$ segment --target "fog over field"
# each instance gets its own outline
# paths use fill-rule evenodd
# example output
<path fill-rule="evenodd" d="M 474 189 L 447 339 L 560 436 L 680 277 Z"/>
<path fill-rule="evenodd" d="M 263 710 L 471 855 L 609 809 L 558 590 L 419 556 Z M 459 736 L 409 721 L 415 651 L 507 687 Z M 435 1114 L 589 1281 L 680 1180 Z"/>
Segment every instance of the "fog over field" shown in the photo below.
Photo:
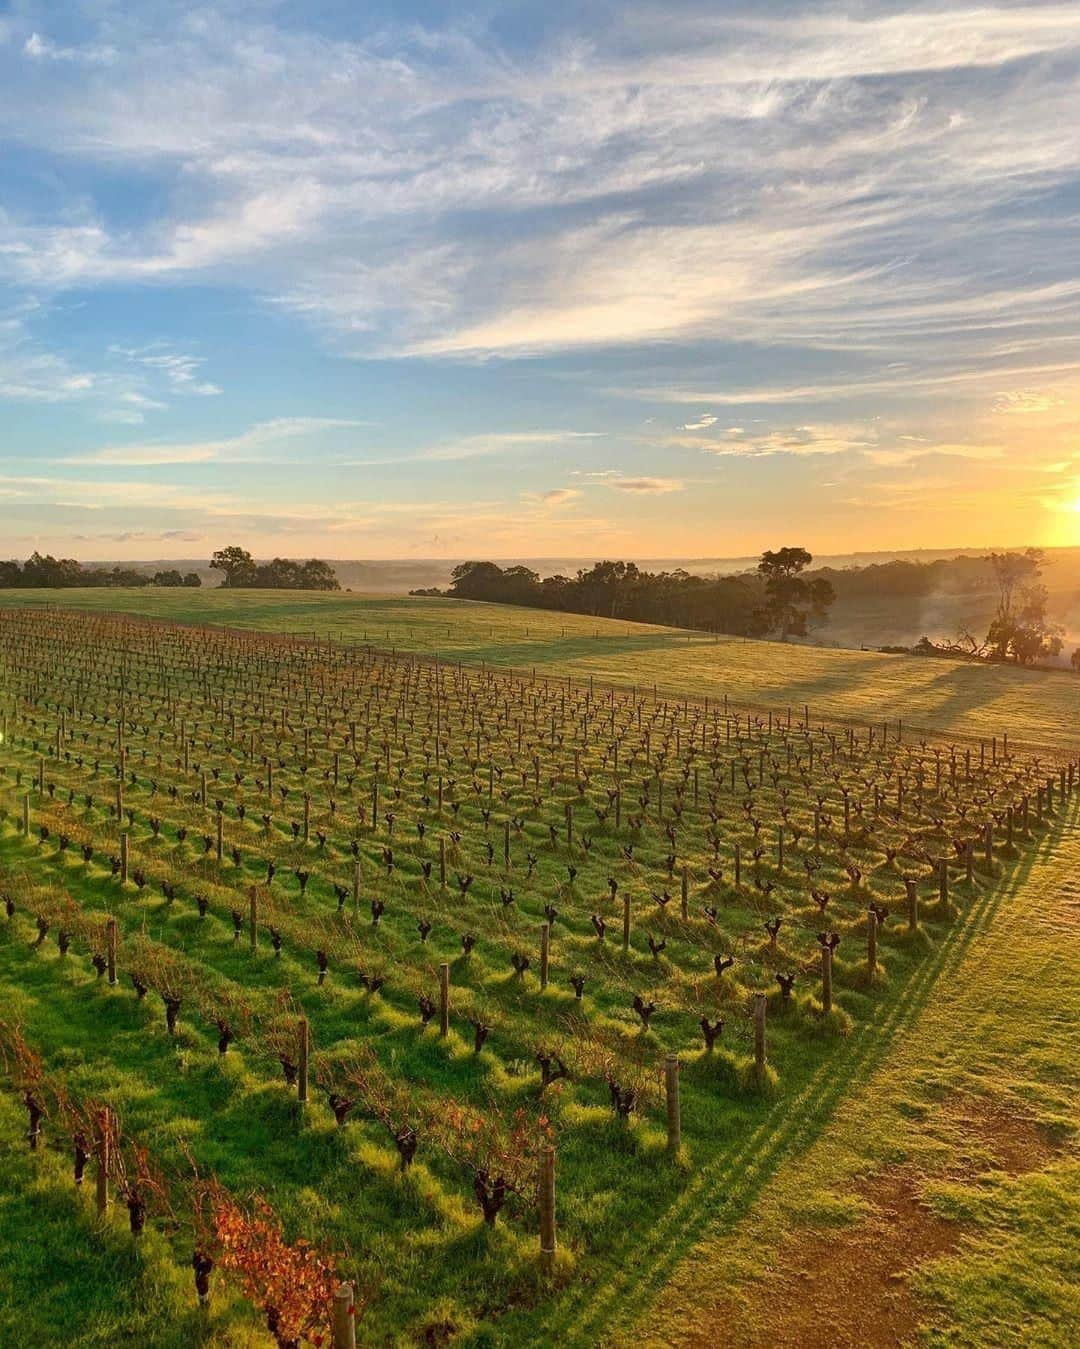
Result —
<path fill-rule="evenodd" d="M 996 597 L 989 575 L 985 587 L 961 590 L 945 585 L 924 596 L 857 597 L 840 594 L 825 624 L 805 639 L 812 643 L 849 647 L 911 645 L 923 637 L 953 637 L 960 629 L 985 630 L 994 612 Z M 399 595 L 412 590 L 448 587 L 454 566 L 467 559 L 402 559 L 386 560 L 343 559 L 331 561 L 342 588 L 365 595 Z M 1056 663 L 1067 665 L 1070 653 L 1080 644 L 1080 548 L 1046 549 L 1045 579 L 1049 594 L 1048 615 L 1065 629 L 1063 652 Z M 815 556 L 813 567 L 842 570 L 901 560 L 924 563 L 960 557 L 976 558 L 987 555 L 992 549 L 945 548 L 938 550 L 924 550 L 841 553 Z M 649 572 L 682 569 L 697 575 L 730 575 L 754 571 L 757 557 L 637 558 L 638 567 Z M 594 556 L 492 558 L 504 567 L 523 565 L 543 576 L 558 574 L 572 575 L 601 559 Z M 217 586 L 222 574 L 209 568 L 206 558 L 158 559 L 123 563 L 151 573 L 168 567 L 197 572 L 206 586 Z M 99 565 L 119 565 L 110 560 Z"/>

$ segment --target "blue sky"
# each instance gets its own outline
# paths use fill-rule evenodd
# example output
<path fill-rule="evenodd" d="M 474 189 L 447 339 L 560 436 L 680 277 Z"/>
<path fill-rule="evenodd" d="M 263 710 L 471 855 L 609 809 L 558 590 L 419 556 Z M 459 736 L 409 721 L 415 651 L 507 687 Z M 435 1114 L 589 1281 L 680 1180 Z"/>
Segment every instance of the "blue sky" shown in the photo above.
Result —
<path fill-rule="evenodd" d="M 0 5 L 0 497 L 7 509 L 0 553 L 22 556 L 34 547 L 90 557 L 199 556 L 232 541 L 258 552 L 350 557 L 570 555 L 733 556 L 793 541 L 820 550 L 1080 542 L 1080 4 L 906 5 L 687 4 L 145 4 L 89 2 Z"/>

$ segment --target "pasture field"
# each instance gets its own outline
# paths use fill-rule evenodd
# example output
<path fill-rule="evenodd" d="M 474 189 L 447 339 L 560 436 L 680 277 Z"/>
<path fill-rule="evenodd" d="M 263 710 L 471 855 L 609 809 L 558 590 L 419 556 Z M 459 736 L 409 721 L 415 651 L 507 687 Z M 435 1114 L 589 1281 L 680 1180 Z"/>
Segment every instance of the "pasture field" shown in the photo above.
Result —
<path fill-rule="evenodd" d="M 948 735 L 988 738 L 1006 731 L 1020 744 L 1080 747 L 1080 678 L 1070 672 L 1026 669 L 733 638 L 585 616 L 445 599 L 209 589 L 146 590 L 66 590 L 58 593 L 62 605 L 164 618 L 183 623 L 205 623 L 309 635 L 409 652 L 434 653 L 470 664 L 484 663 L 550 675 L 565 674 L 692 697 L 708 696 L 778 708 L 810 706 L 812 716 L 869 720 L 886 716 Z M 42 605 L 42 590 L 5 590 L 2 605 Z"/>
<path fill-rule="evenodd" d="M 128 608 L 127 616 L 14 607 L 0 611 L 0 744 L 3 1042 L 0 1338 L 95 1344 L 133 1335 L 160 1345 L 264 1343 L 274 1291 L 217 1268 L 209 1309 L 196 1308 L 189 1261 L 214 1241 L 201 1206 L 207 1176 L 242 1203 L 263 1194 L 289 1240 L 324 1243 L 363 1301 L 361 1343 L 603 1343 L 636 1336 L 676 1269 L 704 1243 L 758 1221 L 757 1241 L 775 1241 L 794 1159 L 831 1147 L 833 1113 L 856 1109 L 900 1034 L 931 1013 L 940 976 L 958 972 L 974 934 L 1011 900 L 1032 904 L 1031 872 L 1049 868 L 1076 815 L 1075 679 L 1023 673 L 870 656 L 862 683 L 828 661 L 857 654 L 735 642 L 457 602 L 86 592 L 64 602 Z M 118 1207 L 147 1220 L 136 1241 L 69 1184 L 78 1124 L 109 1109 Z M 872 1131 L 883 1154 L 909 1145 L 907 1122 L 887 1092 Z M 687 1316 L 661 1300 L 672 1340 L 714 1313 L 697 1286 Z M 736 1248 L 712 1287 L 738 1299 L 729 1271 L 745 1272 L 746 1250 Z M 231 632 L 138 621 L 148 601 L 156 617 L 227 624 Z M 45 1109 L 34 1157 L 26 1148 L 28 1097 Z M 930 739 L 900 723 L 945 725 L 972 740 Z M 68 1277 L 43 1287 L 42 1245 Z M 553 1163 L 557 1249 L 548 1222 Z M 1031 755 L 1019 742 L 1060 746 Z"/>

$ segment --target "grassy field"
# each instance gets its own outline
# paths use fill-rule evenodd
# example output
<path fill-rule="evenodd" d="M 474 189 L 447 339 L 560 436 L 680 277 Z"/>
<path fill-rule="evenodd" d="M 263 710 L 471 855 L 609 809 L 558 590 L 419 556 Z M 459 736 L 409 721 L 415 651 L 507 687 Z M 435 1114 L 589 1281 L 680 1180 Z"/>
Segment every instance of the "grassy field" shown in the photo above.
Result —
<path fill-rule="evenodd" d="M 866 1042 L 853 1054 L 847 1091 L 821 1136 L 772 1178 L 745 1222 L 715 1221 L 626 1343 L 651 1345 L 715 1344 L 708 1327 L 725 1325 L 725 1343 L 869 1346 L 922 1342 L 935 1345 L 1066 1346 L 1080 1340 L 1080 1038 L 1074 1013 L 1080 1002 L 1080 817 L 1075 810 L 1060 821 L 1027 867 L 972 909 L 956 942 L 943 956 L 933 992 L 890 1011 L 886 1052 Z"/>
<path fill-rule="evenodd" d="M 326 637 L 416 652 L 438 652 L 451 659 L 642 686 L 679 694 L 747 701 L 778 708 L 810 706 L 811 717 L 896 718 L 942 733 L 989 738 L 1003 733 L 1032 745 L 1080 745 L 1080 678 L 1066 671 L 1033 670 L 761 642 L 688 633 L 670 629 L 526 609 L 449 600 L 284 593 L 138 589 L 130 591 L 63 591 L 63 604 L 94 610 L 141 614 L 188 623 L 202 622 Z M 3 591 L 0 605 L 41 605 L 42 591 Z"/>
<path fill-rule="evenodd" d="M 804 1274 L 840 1234 L 869 1269 L 883 1203 L 963 1229 L 959 1254 L 935 1225 L 911 1229 L 946 1262 L 917 1272 L 901 1326 L 976 1344 L 980 1319 L 993 1315 L 1005 1338 L 1036 1301 L 1046 1344 L 1076 1310 L 1060 1232 L 1077 1214 L 1067 1121 L 1075 1105 L 1074 976 L 1047 977 L 1075 954 L 1076 801 L 1004 842 L 1004 803 L 1032 795 L 1046 772 L 919 744 L 765 721 L 557 685 L 511 684 L 490 674 L 223 637 L 119 627 L 91 616 L 87 622 L 8 618 L 0 635 L 5 675 L 0 886 L 16 903 L 0 934 L 1 1018 L 18 1021 L 52 1077 L 86 1099 L 107 1100 L 171 1176 L 190 1152 L 236 1194 L 266 1193 L 291 1234 L 327 1238 L 370 1300 L 360 1339 L 372 1343 L 715 1342 L 716 1317 L 747 1345 L 769 1338 L 769 1308 L 787 1307 L 789 1343 L 867 1343 L 812 1335 Z M 193 1239 L 181 1199 L 137 1245 L 74 1198 L 60 1143 L 28 1161 L 19 1098 L 0 1091 L 0 1339 L 100 1344 L 131 1336 L 158 1345 L 265 1343 L 249 1304 L 219 1278 L 211 1317 L 200 1319 L 183 1267 Z M 744 651 L 790 668 L 785 707 L 800 663 L 842 654 L 701 639 L 559 616 L 443 603 L 154 593 L 192 623 L 213 599 L 212 623 L 325 633 L 430 651 L 449 613 L 454 658 L 596 676 L 670 690 L 767 699 Z M 520 1109 L 533 1132 L 542 1113 L 557 1137 L 560 1253 L 553 1267 L 539 1260 L 532 1170 L 492 1229 L 480 1220 L 455 1118 L 491 1117 L 497 1156 Z M 986 1191 L 987 1121 L 969 1102 L 991 1092 L 1036 1133 L 1002 1138 L 1014 1151 L 1046 1147 L 1046 1164 Z M 316 1103 L 301 1111 L 277 1069 L 284 988 L 314 1029 Z M 121 925 L 121 969 L 184 999 L 179 1034 L 167 1035 L 159 1003 L 104 984 L 90 966 L 108 914 Z M 938 715 L 979 720 L 995 699 L 1016 703 L 1024 672 L 945 667 L 968 681 L 961 712 L 936 692 Z M 122 885 L 108 863 L 120 828 L 112 807 L 120 684 L 125 693 L 125 817 L 137 876 Z M 873 657 L 865 688 L 827 708 L 880 721 L 893 669 L 941 669 Z M 447 1038 L 419 1022 L 417 998 L 436 993 L 439 962 L 452 967 L 454 1018 Z M 661 1071 L 668 1051 L 681 1061 L 681 1148 L 668 1149 Z M 999 815 L 993 863 L 969 865 L 953 844 L 980 831 L 992 792 Z M 1052 744 L 1077 684 L 1063 681 L 1042 721 L 1027 712 L 1027 738 Z M 1050 1271 L 1019 1291 L 1002 1278 L 1002 1240 Z M 768 1073 L 752 1068 L 754 991 L 768 995 Z M 421 1145 L 411 1169 L 400 1171 L 387 1121 L 415 1123 Z M 833 1010 L 823 1009 L 821 927 L 839 934 Z M 264 927 L 259 952 L 233 936 L 254 886 Z M 918 876 L 924 904 L 918 933 L 907 932 L 904 875 Z M 536 1050 L 565 1057 L 571 1078 L 542 1089 Z M 889 911 L 874 967 L 867 962 L 869 903 Z M 935 904 L 937 857 L 950 856 L 951 904 Z M 551 928 L 551 981 L 537 982 L 541 923 Z M 21 795 L 41 771 L 46 790 L 31 790 L 32 835 L 20 834 Z M 326 1098 L 353 1091 L 356 1110 L 336 1129 Z M 963 1139 L 984 1149 L 958 1170 L 942 1166 Z M 703 1047 L 700 1017 L 727 1022 L 711 1052 Z M 612 1087 L 638 1095 L 627 1119 L 613 1111 Z M 44 1289 L 43 1249 L 68 1278 Z M 215 1044 L 222 1017 L 238 1032 L 224 1057 Z M 634 995 L 658 1007 L 651 1026 L 630 1006 Z M 439 839 L 448 847 L 447 885 L 438 884 Z M 625 951 L 620 943 L 624 896 L 633 918 Z M 316 951 L 329 953 L 327 983 L 315 979 Z M 212 845 L 216 814 L 224 820 L 220 861 Z M 311 797 L 309 838 L 301 832 L 302 797 Z M 266 947 L 272 924 L 284 940 L 277 958 Z M 790 1004 L 774 976 L 797 976 Z M 767 939 L 762 922 L 776 915 L 783 935 Z M 876 1280 L 893 1290 L 906 1266 Z"/>

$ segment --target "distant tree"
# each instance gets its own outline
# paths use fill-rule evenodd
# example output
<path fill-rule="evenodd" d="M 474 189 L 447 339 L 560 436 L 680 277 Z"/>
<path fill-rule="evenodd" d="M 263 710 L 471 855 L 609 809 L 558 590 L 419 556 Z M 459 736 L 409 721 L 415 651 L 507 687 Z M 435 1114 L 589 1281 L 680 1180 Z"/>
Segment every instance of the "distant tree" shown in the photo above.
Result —
<path fill-rule="evenodd" d="M 251 587 L 254 583 L 256 567 L 251 554 L 238 546 L 229 546 L 214 553 L 209 564 L 212 569 L 222 571 L 226 574 L 222 587 L 233 588 Z"/>
<path fill-rule="evenodd" d="M 312 558 L 299 567 L 297 579 L 298 588 L 302 589 L 328 591 L 335 591 L 341 588 L 333 568 L 327 562 Z"/>
<path fill-rule="evenodd" d="M 17 587 L 23 584 L 23 575 L 22 568 L 19 562 L 14 560 L 0 561 L 0 588 L 8 588 Z"/>
<path fill-rule="evenodd" d="M 154 574 L 152 578 L 152 585 L 160 587 L 180 587 L 184 585 L 184 578 L 180 571 L 175 569 L 160 571 Z"/>
<path fill-rule="evenodd" d="M 209 565 L 214 569 L 224 571 L 226 578 L 222 586 L 233 588 L 339 590 L 339 583 L 331 565 L 315 558 L 303 563 L 280 557 L 263 564 L 256 564 L 250 553 L 241 548 L 233 546 L 215 552 Z M 198 584 L 198 578 L 192 573 L 193 580 L 184 580 L 183 584 Z"/>
<path fill-rule="evenodd" d="M 200 588 L 202 584 L 200 575 L 196 572 L 189 572 L 184 574 L 183 579 L 183 586 L 187 588 Z"/>
<path fill-rule="evenodd" d="M 583 599 L 585 612 L 597 616 L 615 617 L 626 614 L 634 593 L 642 577 L 636 564 L 619 561 L 608 561 L 604 560 L 588 570 L 578 571 L 577 583 Z"/>
<path fill-rule="evenodd" d="M 1080 672 L 1080 646 L 1073 651 L 1071 658 L 1071 665 L 1074 671 Z"/>
<path fill-rule="evenodd" d="M 987 634 L 984 646 L 988 658 L 1003 661 L 1012 660 L 1019 664 L 1029 665 L 1060 652 L 1063 644 L 1063 630 L 1047 618 L 1048 592 L 1040 580 L 1044 558 L 1043 550 L 1032 548 L 1022 552 L 991 553 L 990 560 L 999 592 L 998 608 Z"/>
<path fill-rule="evenodd" d="M 778 634 L 782 642 L 790 636 L 806 636 L 809 623 L 825 621 L 829 606 L 834 602 L 835 593 L 830 582 L 823 578 L 808 580 L 800 574 L 812 563 L 812 554 L 800 547 L 786 547 L 773 551 L 764 551 L 756 569 L 764 581 L 765 603 L 758 611 L 761 635 Z"/>
<path fill-rule="evenodd" d="M 82 570 L 79 563 L 73 559 L 58 559 L 50 555 L 42 555 L 36 550 L 24 565 L 22 572 L 22 584 L 29 587 L 40 588 L 59 588 L 77 586 L 82 582 Z"/>

